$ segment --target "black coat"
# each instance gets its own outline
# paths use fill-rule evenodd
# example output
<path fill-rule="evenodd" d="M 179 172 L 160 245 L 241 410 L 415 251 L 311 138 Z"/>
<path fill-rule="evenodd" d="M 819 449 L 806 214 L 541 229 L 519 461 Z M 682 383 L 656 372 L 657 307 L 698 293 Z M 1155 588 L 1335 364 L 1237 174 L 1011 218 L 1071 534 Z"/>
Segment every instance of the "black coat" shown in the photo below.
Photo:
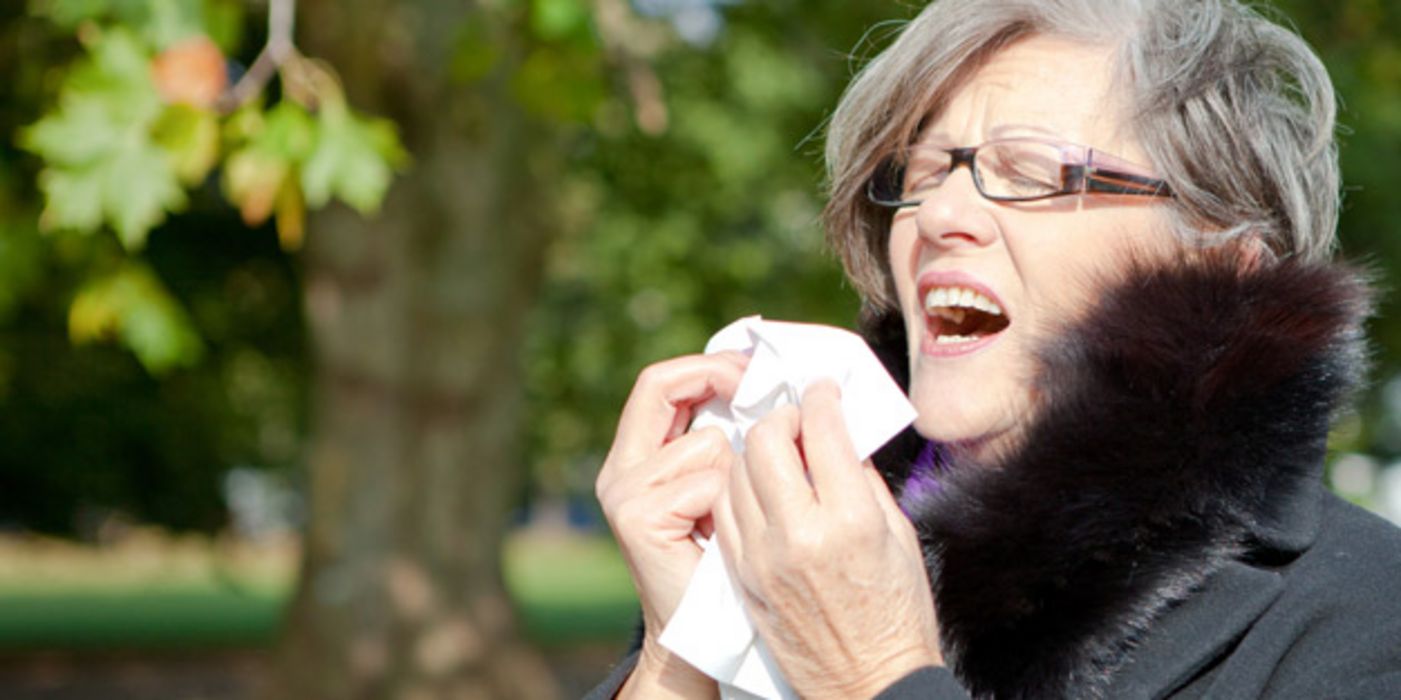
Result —
<path fill-rule="evenodd" d="M 1137 265 L 1087 315 L 1047 334 L 1038 356 L 1041 402 L 1022 447 L 983 464 L 953 453 L 911 474 L 910 441 L 885 449 L 880 460 L 925 545 L 948 668 L 922 669 L 887 690 L 882 698 L 964 698 L 1401 698 L 1401 530 L 1327 493 L 1321 484 L 1327 428 L 1359 382 L 1367 364 L 1361 327 L 1369 308 L 1369 290 L 1353 271 L 1340 266 L 1287 262 L 1244 272 L 1225 255 L 1148 269 Z M 867 336 L 897 375 L 903 374 L 905 342 L 898 318 L 873 318 Z M 627 674 L 621 669 L 597 693 L 607 697 Z"/>

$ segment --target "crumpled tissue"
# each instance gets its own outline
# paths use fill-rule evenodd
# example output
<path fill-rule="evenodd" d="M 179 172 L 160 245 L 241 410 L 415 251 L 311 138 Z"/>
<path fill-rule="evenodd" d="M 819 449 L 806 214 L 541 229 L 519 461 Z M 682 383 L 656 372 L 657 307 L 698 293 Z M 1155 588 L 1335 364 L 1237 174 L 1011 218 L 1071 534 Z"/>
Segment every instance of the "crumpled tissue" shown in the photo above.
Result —
<path fill-rule="evenodd" d="M 725 432 L 737 454 L 743 451 L 745 432 L 768 412 L 785 404 L 799 404 L 806 386 L 822 378 L 831 378 L 841 387 L 841 409 L 858 457 L 864 460 L 912 422 L 916 416 L 915 409 L 860 336 L 842 329 L 817 325 L 770 321 L 754 316 L 738 320 L 714 335 L 706 346 L 706 353 L 734 350 L 749 353 L 751 358 L 732 401 L 714 400 L 700 407 L 690 429 L 716 426 Z M 722 698 L 747 700 L 755 697 L 771 700 L 796 698 L 747 616 L 742 598 L 726 568 L 718 542 L 712 538 L 702 542 L 703 555 L 677 609 L 658 639 L 662 645 L 719 682 Z"/>

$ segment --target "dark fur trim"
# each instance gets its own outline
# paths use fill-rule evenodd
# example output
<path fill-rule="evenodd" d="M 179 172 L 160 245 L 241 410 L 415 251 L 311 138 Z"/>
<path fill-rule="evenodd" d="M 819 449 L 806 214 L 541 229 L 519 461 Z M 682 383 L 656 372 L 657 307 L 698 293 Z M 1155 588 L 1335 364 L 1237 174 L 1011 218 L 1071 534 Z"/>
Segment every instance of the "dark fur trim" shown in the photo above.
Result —
<path fill-rule="evenodd" d="M 1361 326 L 1371 306 L 1368 285 L 1356 271 L 1340 266 L 1288 261 L 1243 272 L 1236 257 L 1226 254 L 1149 269 L 1139 264 L 1082 319 L 1045 345 L 1039 354 L 1041 403 L 1019 449 L 985 465 L 955 455 L 937 490 L 903 501 L 926 545 L 946 654 L 969 689 L 979 697 L 1096 697 L 1156 616 L 1184 597 L 1229 559 L 1266 545 L 1291 501 L 1317 494 L 1319 445 L 1335 412 L 1348 400 L 1367 366 Z M 868 318 L 865 327 L 872 340 L 904 352 L 904 336 L 892 337 L 888 319 Z"/>

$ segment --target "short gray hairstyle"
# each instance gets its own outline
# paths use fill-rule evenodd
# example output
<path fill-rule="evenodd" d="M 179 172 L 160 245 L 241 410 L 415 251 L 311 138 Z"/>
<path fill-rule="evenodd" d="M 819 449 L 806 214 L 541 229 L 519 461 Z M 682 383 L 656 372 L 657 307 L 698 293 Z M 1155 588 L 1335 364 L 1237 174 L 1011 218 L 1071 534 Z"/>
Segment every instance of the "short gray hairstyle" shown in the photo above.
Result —
<path fill-rule="evenodd" d="M 1299 36 L 1236 0 L 936 0 L 905 26 L 891 46 L 866 65 L 850 84 L 828 126 L 826 153 L 829 197 L 824 216 L 828 237 L 869 308 L 890 309 L 897 307 L 885 249 L 890 213 L 867 202 L 864 187 L 883 156 L 915 138 L 922 119 L 939 111 L 945 101 L 995 53 L 1022 38 L 1039 34 L 1113 48 L 1118 58 L 1116 82 L 1129 96 L 1128 133 L 1142 145 L 1159 177 L 1166 179 L 1176 196 L 1169 205 L 1175 232 L 1186 239 L 1208 243 L 1257 235 L 1276 255 L 1326 260 L 1335 249 L 1340 187 L 1335 138 L 1336 104 L 1332 84 L 1321 61 Z"/>

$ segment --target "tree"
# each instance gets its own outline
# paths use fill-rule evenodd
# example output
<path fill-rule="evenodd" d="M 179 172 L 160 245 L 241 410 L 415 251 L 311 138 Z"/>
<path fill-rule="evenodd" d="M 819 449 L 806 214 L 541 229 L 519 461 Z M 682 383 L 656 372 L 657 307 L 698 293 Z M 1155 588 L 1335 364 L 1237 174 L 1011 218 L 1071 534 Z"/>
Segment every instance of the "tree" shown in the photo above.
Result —
<path fill-rule="evenodd" d="M 280 691 L 286 697 L 546 697 L 552 694 L 548 670 L 516 635 L 499 572 L 501 534 L 525 473 L 520 457 L 522 339 L 526 318 L 540 286 L 543 255 L 552 232 L 550 183 L 558 173 L 558 138 L 508 93 L 524 59 L 523 13 L 452 2 L 307 2 L 307 44 L 339 68 L 354 102 L 395 117 L 416 164 L 390 194 L 380 217 L 365 219 L 339 208 L 313 220 L 306 257 L 308 313 L 315 340 L 315 418 L 310 456 L 312 506 L 304 572 L 286 628 Z M 476 75 L 454 75 L 454 52 L 489 49 L 497 54 Z M 461 48 L 463 32 L 492 42 Z"/>

